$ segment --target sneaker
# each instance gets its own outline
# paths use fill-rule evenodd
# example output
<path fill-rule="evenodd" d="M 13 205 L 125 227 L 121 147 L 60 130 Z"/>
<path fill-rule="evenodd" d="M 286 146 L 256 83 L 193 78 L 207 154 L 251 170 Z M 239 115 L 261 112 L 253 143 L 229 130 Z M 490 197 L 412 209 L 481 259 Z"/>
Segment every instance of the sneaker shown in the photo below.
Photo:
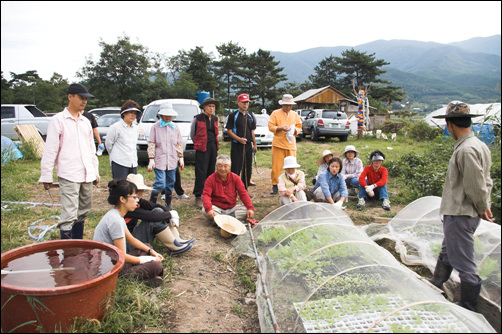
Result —
<path fill-rule="evenodd" d="M 358 201 L 357 207 L 358 209 L 364 207 L 365 205 L 365 199 L 363 198 L 359 198 L 359 203 Z"/>
<path fill-rule="evenodd" d="M 155 288 L 161 286 L 163 283 L 163 281 L 161 277 L 157 276 L 153 278 L 150 278 L 143 280 L 144 284 L 150 287 Z"/>
<path fill-rule="evenodd" d="M 196 195 L 195 200 L 195 205 L 200 208 L 204 207 L 203 206 L 202 197 L 200 196 L 197 197 Z"/>
<path fill-rule="evenodd" d="M 389 211 L 390 211 L 390 203 L 389 199 L 385 198 L 383 200 L 382 207 L 384 210 Z"/>
<path fill-rule="evenodd" d="M 165 194 L 162 194 L 161 196 L 161 200 L 165 201 Z"/>
<path fill-rule="evenodd" d="M 184 194 L 180 195 L 176 194 L 174 197 L 178 199 L 188 199 L 189 197 L 188 195 Z"/>

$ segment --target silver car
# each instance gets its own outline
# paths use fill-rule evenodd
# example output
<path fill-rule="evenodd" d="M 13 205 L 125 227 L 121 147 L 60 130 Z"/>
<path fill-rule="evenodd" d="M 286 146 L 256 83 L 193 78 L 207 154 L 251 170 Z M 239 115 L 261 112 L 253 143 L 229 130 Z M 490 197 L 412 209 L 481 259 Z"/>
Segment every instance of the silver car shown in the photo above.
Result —
<path fill-rule="evenodd" d="M 343 112 L 335 110 L 321 109 L 313 109 L 306 117 L 302 124 L 303 136 L 309 135 L 313 141 L 317 141 L 320 137 L 324 137 L 327 139 L 334 137 L 338 137 L 341 142 L 346 142 L 350 131 L 350 123 L 347 118 L 347 115 Z"/>

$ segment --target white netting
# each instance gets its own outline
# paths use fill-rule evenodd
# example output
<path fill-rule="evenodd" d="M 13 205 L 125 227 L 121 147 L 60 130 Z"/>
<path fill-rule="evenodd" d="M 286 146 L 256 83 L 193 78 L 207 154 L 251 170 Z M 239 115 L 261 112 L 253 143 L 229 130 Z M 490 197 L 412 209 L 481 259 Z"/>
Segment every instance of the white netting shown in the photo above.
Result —
<path fill-rule="evenodd" d="M 356 227 L 345 212 L 325 203 L 295 202 L 281 207 L 269 214 L 252 231 L 261 272 L 257 286 L 257 301 L 262 332 L 272 332 L 276 330 L 283 332 L 358 332 L 371 331 L 375 332 L 404 331 L 428 332 L 432 331 L 495 332 L 483 316 L 469 311 L 447 301 L 441 294 L 419 279 L 418 275 L 401 264 L 387 251 L 372 241 L 360 228 Z M 237 237 L 234 243 L 236 250 L 247 254 L 254 253 L 249 233 Z"/>
<path fill-rule="evenodd" d="M 396 242 L 396 249 L 400 254 L 403 263 L 410 265 L 424 265 L 433 273 L 441 247 L 443 236 L 443 228 L 439 210 L 442 198 L 434 196 L 428 196 L 416 200 L 403 209 L 387 224 L 385 228 L 379 229 L 380 225 L 373 224 L 368 226 L 366 230 L 373 240 L 385 238 L 390 239 Z M 481 295 L 495 303 L 500 307 L 501 303 L 501 225 L 482 220 L 474 235 L 475 247 L 475 255 L 474 260 L 478 267 L 479 274 L 483 280 Z M 451 277 L 454 281 L 459 282 L 458 274 L 455 270 Z"/>

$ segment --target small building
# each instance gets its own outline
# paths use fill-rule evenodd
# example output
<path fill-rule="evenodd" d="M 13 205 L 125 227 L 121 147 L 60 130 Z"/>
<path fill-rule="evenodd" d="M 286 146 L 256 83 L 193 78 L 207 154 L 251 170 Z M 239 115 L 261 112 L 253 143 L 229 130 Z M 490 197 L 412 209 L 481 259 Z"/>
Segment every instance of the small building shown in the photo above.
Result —
<path fill-rule="evenodd" d="M 345 99 L 341 99 L 339 105 L 340 110 L 346 113 L 349 117 L 352 115 L 358 116 L 359 103 L 356 101 L 347 98 Z M 370 110 L 370 114 L 371 116 L 373 110 L 374 112 L 377 108 L 370 106 L 369 105 Z"/>
<path fill-rule="evenodd" d="M 305 92 L 294 98 L 294 102 L 297 103 L 297 109 L 320 109 L 330 105 L 334 107 L 339 104 L 342 99 L 349 99 L 346 95 L 338 91 L 330 86 L 320 88 L 316 89 L 312 89 Z"/>

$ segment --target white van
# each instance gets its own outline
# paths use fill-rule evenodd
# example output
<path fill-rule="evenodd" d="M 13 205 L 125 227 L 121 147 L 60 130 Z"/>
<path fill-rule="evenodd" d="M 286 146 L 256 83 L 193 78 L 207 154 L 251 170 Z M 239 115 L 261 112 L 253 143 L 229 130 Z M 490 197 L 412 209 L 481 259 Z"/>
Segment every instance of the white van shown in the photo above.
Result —
<path fill-rule="evenodd" d="M 157 116 L 161 104 L 168 102 L 172 103 L 173 108 L 179 114 L 173 121 L 180 129 L 183 141 L 184 157 L 185 162 L 191 162 L 195 161 L 195 152 L 192 139 L 190 137 L 190 131 L 191 123 L 194 117 L 201 112 L 198 101 L 189 99 L 165 99 L 161 100 L 157 100 L 152 102 L 145 107 L 138 124 L 140 131 L 137 147 L 138 155 L 138 161 L 147 163 L 148 159 L 147 149 L 150 132 L 152 125 L 160 119 Z"/>

